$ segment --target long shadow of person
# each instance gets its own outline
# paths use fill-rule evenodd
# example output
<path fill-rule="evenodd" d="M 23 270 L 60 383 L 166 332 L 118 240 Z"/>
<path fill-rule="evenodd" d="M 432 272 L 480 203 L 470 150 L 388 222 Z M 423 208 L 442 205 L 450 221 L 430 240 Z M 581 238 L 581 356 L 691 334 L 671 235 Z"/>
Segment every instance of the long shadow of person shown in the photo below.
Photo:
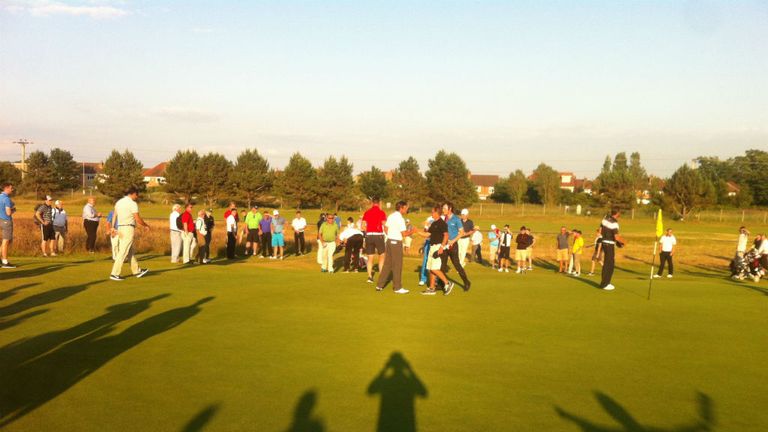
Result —
<path fill-rule="evenodd" d="M 88 289 L 88 287 L 96 282 L 96 281 L 83 284 L 56 288 L 29 296 L 7 306 L 0 307 L 0 318 L 6 317 L 12 315 L 25 311 L 29 309 L 57 302 L 77 294 Z"/>
<path fill-rule="evenodd" d="M 201 411 L 196 415 L 183 427 L 182 432 L 198 432 L 202 431 L 205 427 L 212 419 L 215 415 L 219 409 L 219 404 L 213 404 L 208 406 Z"/>
<path fill-rule="evenodd" d="M 14 295 L 20 291 L 40 284 L 40 282 L 35 282 L 33 283 L 29 283 L 23 284 L 6 291 L 0 292 L 0 301 L 4 300 Z"/>
<path fill-rule="evenodd" d="M 285 432 L 322 432 L 326 429 L 323 424 L 322 419 L 314 417 L 312 413 L 317 403 L 317 393 L 313 390 L 307 390 L 300 398 L 294 411 L 294 415 L 291 426 Z"/>
<path fill-rule="evenodd" d="M 713 430 L 715 424 L 713 404 L 711 398 L 705 394 L 697 393 L 698 411 L 698 419 L 688 424 L 665 429 L 641 424 L 627 410 L 611 397 L 601 392 L 596 392 L 595 397 L 605 411 L 618 423 L 619 427 L 600 425 L 592 422 L 582 417 L 569 413 L 558 407 L 554 407 L 559 416 L 575 424 L 584 432 L 705 432 Z"/>
<path fill-rule="evenodd" d="M 370 395 L 380 394 L 381 398 L 379 415 L 377 425 L 377 432 L 415 432 L 417 428 L 415 409 L 415 401 L 416 397 L 428 398 L 428 391 L 426 387 L 418 377 L 401 353 L 393 352 L 381 372 L 373 380 L 366 391 Z"/>
<path fill-rule="evenodd" d="M 51 338 L 42 344 L 51 348 L 45 352 L 43 346 L 38 346 L 30 352 L 38 351 L 39 355 L 31 357 L 27 356 L 27 361 L 16 361 L 3 368 L 0 379 L 4 384 L 0 393 L 0 427 L 10 424 L 64 392 L 121 354 L 149 339 L 181 324 L 201 311 L 200 306 L 214 298 L 207 297 L 188 306 L 172 309 L 148 318 L 115 335 L 108 336 L 119 322 L 129 318 L 149 306 L 156 298 L 120 305 L 101 317 L 69 330 L 64 330 L 65 334 Z"/>

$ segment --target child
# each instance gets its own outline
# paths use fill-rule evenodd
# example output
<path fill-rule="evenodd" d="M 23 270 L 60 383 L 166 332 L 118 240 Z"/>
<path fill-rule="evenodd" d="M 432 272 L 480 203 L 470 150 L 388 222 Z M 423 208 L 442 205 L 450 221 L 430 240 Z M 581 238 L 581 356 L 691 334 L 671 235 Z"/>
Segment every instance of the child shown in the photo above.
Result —
<path fill-rule="evenodd" d="M 600 262 L 601 266 L 603 265 L 602 256 L 602 231 L 599 226 L 596 231 L 596 235 L 594 243 L 594 247 L 595 249 L 593 253 L 591 261 L 592 261 L 590 273 L 589 272 L 588 276 L 593 276 L 594 274 L 596 263 Z"/>
<path fill-rule="evenodd" d="M 572 259 L 574 266 L 574 270 L 571 274 L 576 277 L 579 277 L 581 272 L 581 257 L 583 252 L 584 246 L 584 240 L 582 234 L 580 230 L 574 230 L 574 239 L 572 249 Z"/>

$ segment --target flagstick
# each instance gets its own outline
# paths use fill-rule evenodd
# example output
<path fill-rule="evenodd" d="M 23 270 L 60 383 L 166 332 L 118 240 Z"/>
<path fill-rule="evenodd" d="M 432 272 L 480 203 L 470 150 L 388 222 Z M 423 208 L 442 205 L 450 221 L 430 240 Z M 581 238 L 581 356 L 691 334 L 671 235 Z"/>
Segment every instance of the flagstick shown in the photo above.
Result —
<path fill-rule="evenodd" d="M 651 300 L 651 291 L 652 287 L 655 263 L 655 259 L 657 251 L 658 241 L 658 237 L 654 244 L 654 248 L 653 252 L 652 263 L 649 282 L 649 287 L 647 300 Z"/>

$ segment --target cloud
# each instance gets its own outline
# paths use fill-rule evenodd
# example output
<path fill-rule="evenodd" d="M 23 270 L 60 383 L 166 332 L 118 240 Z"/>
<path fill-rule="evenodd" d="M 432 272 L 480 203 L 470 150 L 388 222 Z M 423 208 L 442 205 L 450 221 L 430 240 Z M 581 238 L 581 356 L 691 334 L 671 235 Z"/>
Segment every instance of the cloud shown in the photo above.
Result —
<path fill-rule="evenodd" d="M 16 13 L 27 13 L 33 16 L 40 17 L 59 15 L 74 16 L 83 16 L 95 19 L 112 19 L 122 17 L 130 14 L 129 10 L 100 2 L 89 2 L 89 4 L 79 4 L 40 0 L 41 1 L 10 1 L 1 6 L 8 11 Z"/>
<path fill-rule="evenodd" d="M 193 108 L 181 107 L 159 107 L 151 110 L 152 115 L 168 120 L 187 123 L 209 123 L 219 121 L 219 115 L 213 112 L 201 110 Z"/>

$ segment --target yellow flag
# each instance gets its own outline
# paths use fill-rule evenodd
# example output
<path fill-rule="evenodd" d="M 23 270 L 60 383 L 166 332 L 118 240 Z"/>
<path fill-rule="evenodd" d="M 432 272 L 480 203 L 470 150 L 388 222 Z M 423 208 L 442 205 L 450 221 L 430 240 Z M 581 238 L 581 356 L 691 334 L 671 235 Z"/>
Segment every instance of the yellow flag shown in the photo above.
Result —
<path fill-rule="evenodd" d="M 662 211 L 663 210 L 659 209 L 656 224 L 656 237 L 659 238 L 663 236 L 664 232 L 663 219 L 662 215 Z"/>

